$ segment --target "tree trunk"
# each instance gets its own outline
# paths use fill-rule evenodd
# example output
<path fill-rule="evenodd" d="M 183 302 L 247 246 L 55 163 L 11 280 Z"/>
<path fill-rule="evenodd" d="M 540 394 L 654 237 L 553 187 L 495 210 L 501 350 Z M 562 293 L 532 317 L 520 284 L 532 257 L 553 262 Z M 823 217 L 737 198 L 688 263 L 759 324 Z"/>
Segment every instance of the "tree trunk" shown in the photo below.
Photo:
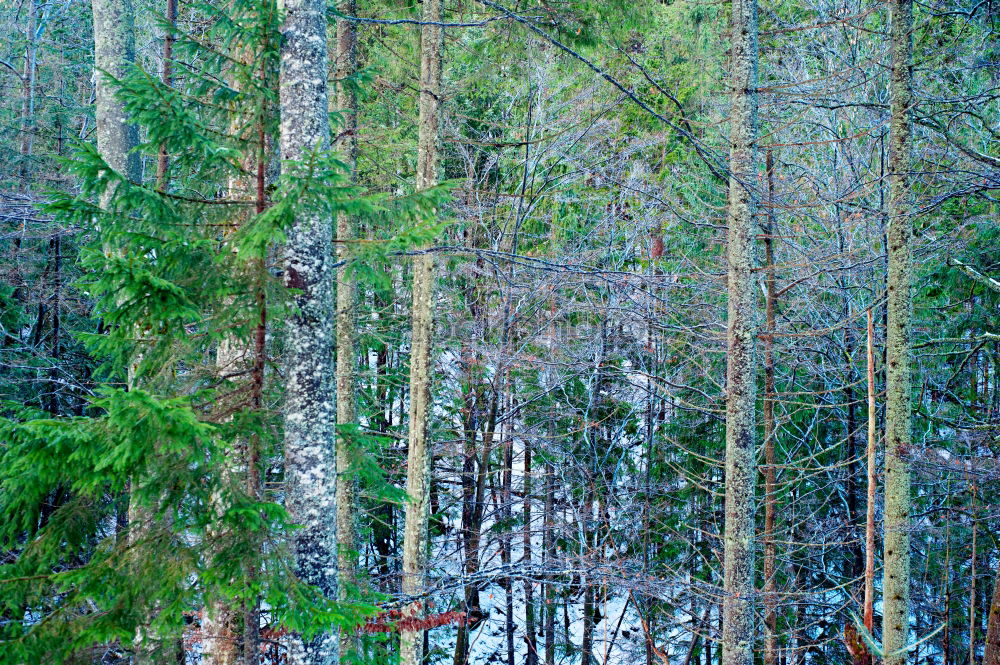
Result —
<path fill-rule="evenodd" d="M 537 665 L 538 661 L 534 598 L 533 594 L 534 576 L 531 572 L 532 556 L 531 523 L 532 517 L 531 504 L 532 482 L 532 473 L 531 469 L 532 459 L 531 440 L 529 436 L 524 441 L 523 509 L 523 554 L 522 559 L 524 567 L 528 571 L 523 580 L 525 600 L 525 624 L 524 635 L 526 647 L 525 665 Z"/>
<path fill-rule="evenodd" d="M 33 148 L 34 126 L 34 111 L 37 53 L 36 35 L 38 31 L 37 24 L 37 0 L 28 0 L 27 4 L 28 16 L 28 22 L 25 32 L 26 40 L 25 57 L 22 76 L 21 142 L 20 149 L 21 160 L 20 169 L 20 174 L 24 188 L 28 190 L 31 172 L 30 163 Z"/>
<path fill-rule="evenodd" d="M 335 419 L 335 390 L 331 369 L 333 333 L 330 313 L 333 309 L 332 230 L 329 220 L 309 211 L 297 212 L 287 235 L 284 262 L 285 286 L 296 289 L 293 313 L 287 321 L 285 440 L 286 508 L 292 520 L 302 526 L 292 534 L 291 548 L 298 578 L 317 587 L 331 600 L 337 596 L 335 461 L 331 444 Z M 326 3 L 319 0 L 284 0 L 285 16 L 282 28 L 280 84 L 281 124 L 281 154 L 287 169 L 330 148 L 327 95 Z M 289 665 L 323 665 L 338 662 L 339 637 L 325 632 L 310 639 L 298 634 L 289 635 L 288 658 Z"/>
<path fill-rule="evenodd" d="M 92 0 L 96 78 L 95 97 L 96 138 L 99 153 L 111 168 L 135 182 L 140 179 L 140 164 L 138 156 L 133 150 L 139 141 L 137 127 L 129 122 L 122 102 L 115 97 L 115 89 L 102 72 L 116 78 L 123 77 L 135 60 L 134 25 L 134 11 L 132 0 Z"/>
<path fill-rule="evenodd" d="M 875 526 L 876 470 L 876 428 L 874 333 L 873 313 L 870 307 L 867 312 L 867 378 L 868 412 L 866 524 L 865 548 L 866 552 L 864 598 L 864 624 L 869 633 L 873 634 L 874 616 Z"/>
<path fill-rule="evenodd" d="M 765 638 L 764 665 L 778 665 L 777 625 L 775 517 L 776 499 L 775 439 L 776 431 L 774 415 L 775 393 L 775 367 L 773 347 L 776 324 L 776 282 L 773 240 L 775 234 L 773 191 L 774 184 L 773 153 L 768 149 L 766 156 L 766 176 L 768 203 L 766 214 L 767 227 L 764 231 L 766 274 L 766 327 L 764 357 L 764 367 L 765 371 L 763 413 L 764 428 L 765 482 L 764 561 L 763 565 L 765 616 Z"/>
<path fill-rule="evenodd" d="M 164 85 L 172 86 L 172 55 L 174 36 L 171 30 L 175 24 L 177 12 L 177 0 L 166 0 L 165 14 L 164 18 L 169 26 L 164 36 L 163 53 L 163 62 L 161 76 Z M 169 156 L 165 145 L 160 148 L 158 155 L 156 180 L 158 189 L 164 190 L 166 186 L 166 177 L 168 166 Z"/>
<path fill-rule="evenodd" d="M 555 490 L 555 469 L 552 461 L 546 460 L 544 467 L 545 481 L 545 496 L 543 510 L 543 547 L 546 567 L 552 569 L 555 565 L 555 508 L 554 504 Z M 552 575 L 547 572 L 543 603 L 544 625 L 545 665 L 555 665 L 555 624 L 556 606 L 555 581 Z M 550 436 L 550 445 L 553 440 Z"/>
<path fill-rule="evenodd" d="M 731 148 L 729 164 L 727 257 L 728 261 L 728 318 L 726 408 L 723 665 L 752 665 L 756 630 L 755 622 L 754 555 L 756 459 L 755 451 L 756 359 L 756 299 L 753 252 L 756 235 L 754 194 L 757 99 L 758 24 L 756 0 L 732 0 L 732 35 L 730 135 Z"/>
<path fill-rule="evenodd" d="M 509 530 L 501 536 L 501 562 L 507 572 L 505 579 L 505 627 L 507 651 L 507 665 L 514 665 L 515 654 L 514 641 L 514 589 L 513 578 L 510 574 L 510 567 L 512 559 L 512 539 L 513 531 Z M 511 523 L 513 513 L 512 508 L 513 444 L 512 428 L 509 424 L 504 433 L 502 483 L 501 498 L 502 504 L 499 513 L 503 521 L 507 524 Z"/>
<path fill-rule="evenodd" d="M 134 30 L 134 10 L 131 0 L 92 0 L 94 42 L 96 135 L 98 151 L 104 161 L 113 169 L 134 182 L 140 180 L 140 164 L 134 149 L 138 142 L 137 128 L 129 122 L 123 103 L 116 98 L 114 86 L 106 79 L 104 72 L 116 78 L 123 76 L 135 61 Z M 154 664 L 157 651 L 157 640 L 149 632 L 149 618 L 138 627 L 134 640 L 135 665 Z M 129 500 L 128 509 L 129 541 L 133 543 L 139 541 L 151 518 L 149 511 Z M 110 201 L 113 191 L 105 191 L 102 195 L 101 206 L 106 207 Z M 134 477 L 129 481 L 133 487 L 142 482 L 142 478 Z M 127 384 L 131 389 L 133 382 L 131 368 Z"/>
<path fill-rule="evenodd" d="M 338 271 L 336 295 L 337 305 L 336 335 L 337 355 L 336 374 L 337 426 L 356 426 L 355 375 L 356 354 L 355 323 L 357 301 L 356 286 L 352 275 L 346 266 Z M 356 501 L 356 477 L 348 471 L 351 465 L 351 441 L 338 433 L 336 441 L 337 483 L 336 487 L 338 550 L 341 599 L 346 599 L 351 586 L 357 585 Z M 356 28 L 354 22 L 338 18 L 335 75 L 339 82 L 335 106 L 343 119 L 338 145 L 343 159 L 350 170 L 350 183 L 355 181 L 357 151 L 357 102 L 353 84 L 345 81 L 356 72 Z M 350 241 L 355 239 L 356 232 L 354 219 L 346 213 L 339 213 L 337 221 L 337 258 L 344 261 L 350 254 Z M 345 652 L 357 645 L 357 641 L 351 634 L 343 633 L 340 649 Z M 342 13 L 353 16 L 356 8 L 356 0 L 347 0 L 339 6 Z"/>
<path fill-rule="evenodd" d="M 890 45 L 891 57 L 888 231 L 887 322 L 886 357 L 887 361 L 884 535 L 883 644 L 885 665 L 903 665 L 906 660 L 905 648 L 909 636 L 910 520 L 910 475 L 907 457 L 911 441 L 911 361 L 910 336 L 912 305 L 912 230 L 909 175 L 912 149 L 911 127 L 912 85 L 912 0 L 890 0 Z"/>
<path fill-rule="evenodd" d="M 1000 665 L 1000 562 L 998 562 L 998 567 L 995 580 L 988 620 L 983 665 Z"/>
<path fill-rule="evenodd" d="M 425 574 L 425 554 L 428 536 L 430 469 L 431 450 L 427 440 L 428 421 L 431 408 L 431 345 L 432 341 L 434 257 L 428 253 L 416 256 L 413 262 L 412 336 L 410 366 L 410 396 L 407 477 L 407 493 L 409 497 L 405 513 L 402 590 L 404 595 L 415 596 L 423 591 Z M 421 63 L 419 105 L 418 156 L 416 183 L 418 192 L 435 186 L 439 180 L 437 175 L 443 30 L 437 23 L 441 22 L 442 0 L 425 0 L 423 5 L 421 35 Z M 423 630 L 402 630 L 400 637 L 400 665 L 419 665 L 423 657 Z M 423 617 L 424 605 L 423 601 L 413 601 L 408 610 L 409 615 L 418 618 Z"/>

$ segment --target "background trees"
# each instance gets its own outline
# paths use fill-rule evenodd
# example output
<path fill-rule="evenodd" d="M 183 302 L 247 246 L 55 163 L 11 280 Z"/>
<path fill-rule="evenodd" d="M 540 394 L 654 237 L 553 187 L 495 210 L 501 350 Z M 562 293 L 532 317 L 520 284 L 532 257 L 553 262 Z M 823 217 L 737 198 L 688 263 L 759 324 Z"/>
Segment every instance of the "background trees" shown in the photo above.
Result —
<path fill-rule="evenodd" d="M 682 2 L 442 3 L 312 3 L 307 56 L 286 39 L 285 88 L 278 85 L 281 33 L 296 30 L 299 4 L 179 2 L 173 30 L 160 5 L 134 4 L 135 66 L 93 76 L 95 25 L 88 2 L 27 0 L 0 4 L 6 38 L 0 44 L 0 218 L 1 522 L 0 638 L 14 662 L 128 662 L 136 627 L 145 626 L 161 661 L 212 652 L 211 607 L 228 607 L 241 615 L 222 639 L 243 662 L 281 662 L 294 634 L 332 654 L 336 625 L 359 660 L 389 662 L 405 633 L 431 663 L 714 663 L 735 652 L 786 665 L 864 659 L 863 615 L 868 411 L 867 312 L 872 311 L 875 421 L 875 604 L 875 644 L 923 641 L 895 658 L 944 664 L 995 660 L 997 548 L 997 203 L 997 15 L 988 5 L 916 5 L 908 28 L 900 5 L 819 0 L 760 7 L 758 83 L 740 54 L 749 52 L 749 7 Z M 138 130 L 130 166 L 92 148 L 106 102 L 118 102 Z M 760 509 L 745 513 L 742 590 L 726 582 L 727 492 L 759 496 Z M 762 352 L 734 376 L 727 334 L 734 302 L 750 312 L 739 325 Z M 764 627 L 740 648 L 724 628 L 726 608 L 754 605 Z M 323 85 L 335 85 L 331 154 L 295 137 L 327 122 Z M 403 577 L 406 512 L 426 514 L 410 562 L 420 562 L 418 585 Z M 743 394 L 743 461 L 725 470 L 726 432 L 740 424 L 726 404 Z M 334 482 L 343 524 L 339 567 L 351 580 L 332 604 Z M 405 498 L 407 474 L 425 480 L 426 510 Z M 170 84 L 161 81 L 166 36 L 174 35 Z M 439 38 L 440 80 L 424 53 Z M 426 379 L 425 425 L 411 413 L 423 388 Z M 325 543 L 318 557 L 303 557 L 311 534 Z M 909 490 L 884 474 L 907 467 Z M 424 609 L 410 624 L 401 611 L 417 603 Z M 750 106 L 759 106 L 755 157 Z M 317 380 L 305 391 L 293 365 Z M 427 473 L 406 462 L 410 454 L 427 460 Z M 128 506 L 147 510 L 140 530 Z M 425 432 L 425 458 L 412 437 Z"/>

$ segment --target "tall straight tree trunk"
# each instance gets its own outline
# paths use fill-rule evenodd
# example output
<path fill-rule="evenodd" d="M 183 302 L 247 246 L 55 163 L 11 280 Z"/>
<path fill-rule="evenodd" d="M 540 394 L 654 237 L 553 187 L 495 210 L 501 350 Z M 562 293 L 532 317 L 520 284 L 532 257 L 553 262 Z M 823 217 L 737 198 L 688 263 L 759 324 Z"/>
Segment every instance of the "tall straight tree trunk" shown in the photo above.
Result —
<path fill-rule="evenodd" d="M 129 122 L 123 103 L 116 98 L 114 86 L 106 79 L 105 74 L 120 79 L 135 61 L 134 24 L 134 10 L 131 0 L 92 0 L 95 65 L 95 112 L 97 147 L 102 159 L 113 169 L 134 182 L 141 178 L 139 157 L 133 150 L 138 142 L 138 129 Z M 150 635 L 147 620 L 138 629 L 134 641 L 135 665 L 146 665 L 154 662 L 158 642 Z M 129 501 L 127 515 L 130 543 L 138 542 L 152 515 L 133 501 Z M 108 205 L 113 192 L 107 191 L 102 196 L 101 207 Z M 141 478 L 133 477 L 129 480 L 132 487 L 142 482 Z M 129 368 L 128 385 L 132 388 L 133 376 Z"/>
<path fill-rule="evenodd" d="M 773 154 L 769 149 L 766 155 L 767 208 L 766 213 L 767 226 L 764 232 L 766 275 L 766 295 L 765 310 L 766 328 L 764 356 L 765 379 L 764 384 L 763 422 L 764 426 L 765 484 L 764 560 L 763 566 L 765 615 L 765 640 L 764 665 L 777 665 L 778 657 L 777 628 L 777 604 L 775 523 L 776 503 L 775 435 L 776 431 L 774 413 L 775 395 L 775 366 L 773 346 L 776 326 L 776 307 L 777 293 L 773 241 L 775 232 L 773 191 L 774 183 Z"/>
<path fill-rule="evenodd" d="M 912 234 L 910 176 L 912 149 L 912 0 L 890 0 L 890 50 L 891 54 L 889 154 L 888 248 L 886 359 L 886 417 L 883 610 L 883 644 L 885 665 L 903 665 L 906 660 L 905 648 L 909 635 L 910 521 L 910 472 L 907 458 L 911 441 L 911 363 L 910 335 L 912 311 Z"/>
<path fill-rule="evenodd" d="M 864 624 L 869 633 L 873 635 L 874 623 L 874 591 L 875 545 L 876 453 L 876 431 L 875 372 L 874 339 L 874 328 L 873 313 L 870 307 L 866 312 L 867 322 L 867 342 L 866 346 L 867 366 L 868 422 L 867 451 L 867 473 L 865 557 L 864 610 Z"/>
<path fill-rule="evenodd" d="M 102 72 L 116 78 L 123 77 L 135 60 L 134 11 L 132 0 L 92 0 L 95 64 L 96 73 L 95 98 L 96 138 L 99 153 L 111 168 L 134 181 L 138 181 L 140 177 L 140 164 L 138 156 L 133 150 L 138 142 L 138 132 L 136 126 L 128 121 L 124 105 L 115 95 L 115 89 Z"/>
<path fill-rule="evenodd" d="M 512 557 L 512 543 L 513 529 L 501 535 L 501 564 L 508 570 L 508 574 L 505 578 L 505 626 L 507 650 L 507 665 L 514 665 L 515 654 L 514 639 L 515 626 L 514 621 L 514 590 L 513 577 L 509 574 Z M 503 436 L 504 444 L 502 448 L 503 461 L 500 515 L 503 521 L 510 525 L 513 516 L 512 505 L 513 449 L 513 436 L 512 427 L 508 426 Z"/>
<path fill-rule="evenodd" d="M 410 396 L 407 477 L 407 492 L 409 499 L 406 505 L 404 532 L 402 589 L 403 595 L 416 596 L 424 589 L 429 512 L 429 494 L 432 452 L 427 439 L 428 420 L 431 408 L 431 350 L 433 322 L 434 257 L 429 253 L 416 256 L 413 262 L 412 334 L 410 366 Z M 424 0 L 422 15 L 419 108 L 418 147 L 416 187 L 419 192 L 434 186 L 438 183 L 438 152 L 443 32 L 441 26 L 442 0 Z M 423 659 L 423 630 L 402 630 L 400 638 L 400 665 L 418 665 Z M 415 601 L 409 608 L 410 616 L 423 617 L 424 607 L 423 601 Z"/>
<path fill-rule="evenodd" d="M 28 21 L 25 33 L 26 39 L 25 58 L 23 66 L 22 82 L 21 140 L 20 151 L 21 157 L 20 172 L 23 188 L 28 189 L 31 172 L 30 163 L 33 147 L 34 127 L 34 112 L 37 54 L 36 36 L 38 32 L 37 23 L 37 17 L 38 9 L 37 0 L 27 0 Z"/>
<path fill-rule="evenodd" d="M 356 305 L 356 287 L 353 276 L 345 265 L 337 274 L 337 308 L 336 331 L 337 357 L 336 372 L 337 426 L 353 426 L 357 424 L 355 393 L 356 338 L 355 333 Z M 356 538 L 356 479 L 348 471 L 351 464 L 351 441 L 338 433 L 336 441 L 337 482 L 336 486 L 338 553 L 341 599 L 345 599 L 351 587 L 356 584 L 357 547 Z M 357 150 L 357 103 L 353 83 L 346 80 L 356 72 L 356 29 L 353 21 L 337 19 L 335 74 L 338 81 L 336 107 L 343 119 L 338 146 L 344 161 L 350 170 L 351 184 L 355 181 Z M 355 220 L 347 213 L 339 213 L 337 221 L 337 260 L 345 260 L 350 252 L 349 242 L 356 237 Z M 341 651 L 346 652 L 356 644 L 356 638 L 344 632 L 341 642 Z M 343 14 L 354 16 L 356 8 L 356 0 L 348 0 L 339 7 Z"/>
<path fill-rule="evenodd" d="M 298 578 L 319 588 L 327 598 L 337 598 L 335 459 L 333 448 L 333 425 L 336 417 L 335 388 L 332 375 L 333 310 L 332 227 L 330 221 L 311 211 L 298 211 L 288 232 L 284 261 L 285 286 L 296 289 L 293 314 L 287 320 L 285 435 L 286 508 L 292 520 L 302 526 L 292 534 L 292 551 Z M 321 0 L 285 0 L 280 62 L 281 154 L 287 169 L 330 148 L 327 90 L 326 3 Z M 288 658 L 289 665 L 327 665 L 338 661 L 339 636 L 326 633 L 308 639 L 296 633 L 289 637 Z"/>
<path fill-rule="evenodd" d="M 532 514 L 531 508 L 532 480 L 532 450 L 530 437 L 525 437 L 524 444 L 523 507 L 523 547 L 522 561 L 526 570 L 530 571 L 532 562 L 532 532 L 531 528 Z M 525 603 L 525 622 L 524 637 L 526 645 L 525 665 L 538 665 L 538 660 L 534 597 L 534 575 L 529 572 L 523 580 Z"/>
<path fill-rule="evenodd" d="M 548 458 L 544 463 L 545 485 L 545 494 L 543 510 L 543 540 L 544 560 L 547 568 L 554 568 L 556 551 L 555 536 L 555 466 Z M 544 628 L 545 665 L 555 665 L 555 635 L 556 591 L 554 575 L 547 573 L 543 600 Z M 551 447 L 554 437 L 550 436 L 549 440 Z M 554 431 L 550 420 L 550 432 Z"/>
<path fill-rule="evenodd" d="M 728 263 L 728 322 L 727 355 L 724 560 L 723 665 L 753 665 L 754 642 L 756 637 L 754 590 L 754 547 L 756 466 L 755 437 L 757 298 L 753 268 L 754 245 L 756 238 L 754 187 L 756 181 L 755 148 L 757 125 L 757 98 L 758 24 L 756 0 L 731 0 L 731 91 L 727 253 Z"/>
<path fill-rule="evenodd" d="M 164 36 L 163 53 L 163 61 L 161 75 L 162 82 L 168 87 L 172 85 L 173 73 L 172 51 L 175 38 L 171 29 L 175 26 L 177 11 L 177 0 L 166 0 L 166 4 L 164 18 L 168 26 Z M 160 149 L 158 154 L 156 182 L 159 189 L 166 189 L 166 175 L 168 167 L 169 157 L 165 144 Z"/>
<path fill-rule="evenodd" d="M 213 598 L 206 606 L 202 622 L 202 656 L 204 665 L 234 665 L 242 659 L 244 665 L 253 665 L 257 662 L 259 635 L 259 622 L 256 599 L 244 598 L 240 605 L 227 598 Z M 216 351 L 216 364 L 220 376 L 229 378 L 249 373 L 250 408 L 262 408 L 263 371 L 265 361 L 266 301 L 262 284 L 256 292 L 257 319 L 252 352 L 249 344 L 237 335 L 226 335 L 220 341 Z M 255 202 L 254 212 L 261 214 L 265 208 L 265 178 L 268 154 L 265 126 L 268 111 L 265 106 L 256 121 L 252 136 L 238 136 L 247 146 L 242 160 L 243 172 L 230 178 L 228 185 L 230 200 L 241 200 L 252 194 Z M 237 439 L 223 462 L 221 473 L 227 485 L 242 486 L 249 496 L 260 498 L 258 439 L 252 436 Z M 249 211 L 239 207 L 230 222 L 226 234 L 231 235 L 246 223 Z M 242 130 L 247 120 L 237 109 L 229 129 L 234 135 Z M 236 270 L 249 269 L 261 274 L 265 269 L 264 257 L 247 265 L 238 265 Z M 164 188 L 169 184 L 164 162 L 158 165 L 158 186 Z M 253 56 L 247 47 L 238 47 L 235 56 L 246 62 Z M 221 514 L 226 508 L 219 500 L 214 508 Z M 234 409 L 245 405 L 236 403 Z M 249 571 L 252 577 L 257 571 Z"/>

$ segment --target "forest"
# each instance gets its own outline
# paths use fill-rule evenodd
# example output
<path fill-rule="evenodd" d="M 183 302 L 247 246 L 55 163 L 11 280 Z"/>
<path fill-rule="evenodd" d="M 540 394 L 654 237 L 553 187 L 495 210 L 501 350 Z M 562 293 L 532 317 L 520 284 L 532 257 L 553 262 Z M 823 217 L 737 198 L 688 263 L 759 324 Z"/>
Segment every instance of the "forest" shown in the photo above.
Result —
<path fill-rule="evenodd" d="M 1000 665 L 1000 3 L 989 0 L 0 0 L 0 665 Z"/>

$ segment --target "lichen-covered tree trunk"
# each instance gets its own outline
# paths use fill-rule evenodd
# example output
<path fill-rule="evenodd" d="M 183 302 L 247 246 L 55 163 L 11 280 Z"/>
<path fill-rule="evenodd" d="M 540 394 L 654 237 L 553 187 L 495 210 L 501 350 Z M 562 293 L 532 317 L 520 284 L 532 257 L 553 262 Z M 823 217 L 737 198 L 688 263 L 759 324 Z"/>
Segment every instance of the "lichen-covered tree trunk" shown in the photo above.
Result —
<path fill-rule="evenodd" d="M 910 512 L 910 474 L 907 461 L 911 439 L 911 363 L 910 334 L 912 311 L 912 234 L 910 177 L 912 146 L 912 0 L 890 0 L 890 128 L 888 166 L 889 188 L 887 241 L 888 250 L 886 357 L 886 434 L 885 467 L 883 616 L 884 665 L 903 665 L 907 659 L 904 648 L 908 641 L 910 556 L 909 530 Z"/>
<path fill-rule="evenodd" d="M 286 332 L 286 392 L 284 452 L 285 456 L 286 508 L 292 520 L 302 526 L 292 534 L 291 547 L 297 574 L 302 581 L 315 585 L 329 598 L 337 597 L 335 458 L 333 447 L 333 425 L 335 421 L 335 388 L 332 375 L 333 310 L 332 223 L 313 211 L 299 210 L 287 235 L 284 259 L 285 286 L 295 289 L 293 314 L 288 317 Z M 327 77 L 326 3 L 320 0 L 285 0 L 280 61 L 281 154 L 287 170 L 329 149 L 330 137 L 328 116 Z M 288 661 L 290 665 L 326 665 L 338 661 L 339 637 L 327 632 L 308 640 L 298 633 L 288 636 Z"/>
<path fill-rule="evenodd" d="M 344 266 L 337 274 L 336 302 L 337 306 L 336 333 L 337 355 L 336 373 L 337 425 L 356 425 L 355 379 L 356 347 L 355 341 L 356 287 L 352 273 Z M 355 178 L 357 150 L 357 100 L 352 83 L 346 80 L 356 71 L 356 29 L 353 20 L 337 19 L 335 73 L 339 82 L 336 99 L 336 108 L 343 120 L 338 145 L 342 158 L 350 170 L 352 184 Z M 341 599 L 356 582 L 356 480 L 348 471 L 351 461 L 350 442 L 348 438 L 338 435 L 336 440 L 337 482 L 336 486 L 338 553 Z M 353 218 L 345 213 L 339 213 L 337 223 L 337 256 L 340 261 L 346 259 L 356 232 Z M 340 12 L 353 17 L 356 9 L 356 0 L 347 0 L 340 5 Z M 344 633 L 340 648 L 346 652 L 356 642 L 352 636 Z"/>
<path fill-rule="evenodd" d="M 403 595 L 415 596 L 423 592 L 425 580 L 425 556 L 428 533 L 431 452 L 427 439 L 427 428 L 431 405 L 430 383 L 433 309 L 434 258 L 430 253 L 415 256 L 413 264 L 412 337 L 410 363 L 410 394 L 407 475 L 408 500 L 405 513 L 402 582 Z M 421 35 L 421 64 L 419 102 L 418 157 L 416 183 L 418 192 L 435 186 L 439 180 L 437 175 L 443 30 L 438 24 L 441 20 L 442 0 L 425 0 L 423 4 Z M 423 630 L 402 630 L 400 638 L 400 665 L 418 665 L 422 661 Z M 422 617 L 424 609 L 423 601 L 411 603 L 408 612 L 411 617 Z"/>
<path fill-rule="evenodd" d="M 99 153 L 110 167 L 137 182 L 140 176 L 139 156 L 132 151 L 138 141 L 138 132 L 136 126 L 129 122 L 123 103 L 116 98 L 114 86 L 107 80 L 104 73 L 115 78 L 121 78 L 135 61 L 134 12 L 132 0 L 92 0 L 95 64 L 96 73 L 95 98 L 96 138 Z"/>
<path fill-rule="evenodd" d="M 753 665 L 755 626 L 754 552 L 756 460 L 755 449 L 757 374 L 756 339 L 757 296 L 754 270 L 756 161 L 755 154 L 757 101 L 758 21 L 756 0 L 731 0 L 731 89 L 727 256 L 728 262 L 728 306 L 726 416 L 723 645 L 722 665 Z"/>

